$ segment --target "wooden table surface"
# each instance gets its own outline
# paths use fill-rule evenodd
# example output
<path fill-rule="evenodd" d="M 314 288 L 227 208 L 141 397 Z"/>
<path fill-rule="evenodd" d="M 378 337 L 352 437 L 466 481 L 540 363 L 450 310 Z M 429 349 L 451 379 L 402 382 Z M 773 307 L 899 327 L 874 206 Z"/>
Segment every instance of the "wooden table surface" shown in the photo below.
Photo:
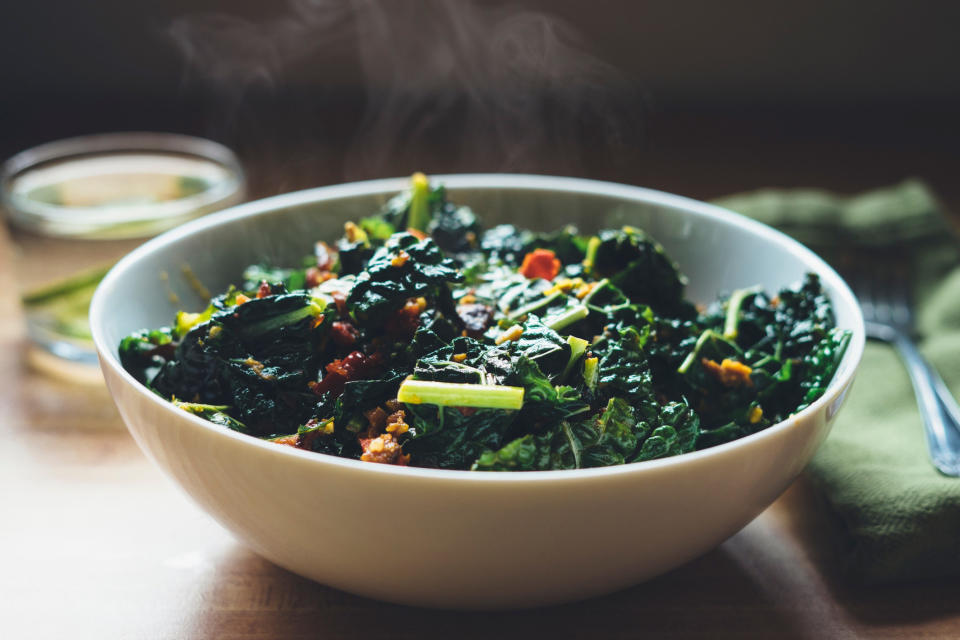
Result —
<path fill-rule="evenodd" d="M 103 385 L 76 385 L 40 374 L 27 366 L 22 328 L 9 266 L 9 241 L 0 238 L 0 479 L 0 638 L 423 638 L 495 637 L 836 638 L 960 638 L 960 585 L 950 581 L 869 589 L 846 583 L 835 569 L 840 540 L 829 515 L 803 476 L 763 514 L 721 546 L 689 564 L 639 586 L 596 600 L 548 609 L 489 614 L 426 611 L 379 603 L 332 590 L 276 567 L 250 552 L 196 507 L 144 457 L 126 431 Z M 660 166 L 662 179 L 645 183 L 683 191 L 681 172 Z M 729 179 L 714 188 L 717 194 L 752 184 Z M 711 195 L 711 185 L 692 195 Z M 824 181 L 837 181 L 824 167 Z M 738 175 L 728 162 L 726 176 Z M 678 156 L 675 169 L 688 161 Z M 769 173 L 757 179 L 774 181 Z"/>

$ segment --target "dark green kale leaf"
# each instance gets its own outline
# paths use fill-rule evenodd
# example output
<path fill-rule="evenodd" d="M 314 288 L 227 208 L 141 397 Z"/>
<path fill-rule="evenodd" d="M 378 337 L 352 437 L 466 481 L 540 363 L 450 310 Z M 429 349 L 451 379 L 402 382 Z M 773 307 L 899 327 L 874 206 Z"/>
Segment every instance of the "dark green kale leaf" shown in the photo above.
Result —
<path fill-rule="evenodd" d="M 524 402 L 517 419 L 517 425 L 525 431 L 537 432 L 551 425 L 578 416 L 578 420 L 590 412 L 590 407 L 582 398 L 577 390 L 569 386 L 554 386 L 534 360 L 527 356 L 521 355 L 513 359 L 511 372 L 505 377 L 505 385 L 524 387 Z"/>
<path fill-rule="evenodd" d="M 481 249 L 492 263 L 502 263 L 515 267 L 521 264 L 526 254 L 536 249 L 545 249 L 553 251 L 556 257 L 565 265 L 575 265 L 582 262 L 586 254 L 588 243 L 587 237 L 579 235 L 575 227 L 567 226 L 557 231 L 548 233 L 536 233 L 507 224 L 502 224 L 485 231 L 480 242 Z"/>
<path fill-rule="evenodd" d="M 656 402 L 654 395 L 653 380 L 647 357 L 643 350 L 644 339 L 634 327 L 623 327 L 617 331 L 611 331 L 591 347 L 590 351 L 599 358 L 597 369 L 597 394 L 605 401 L 613 396 L 623 397 L 635 405 L 645 407 L 648 413 Z"/>
<path fill-rule="evenodd" d="M 453 407 L 441 407 L 425 404 L 419 405 L 407 404 L 408 421 L 411 426 L 410 436 L 403 446 L 404 453 L 411 455 L 411 464 L 425 467 L 451 469 L 468 469 L 481 453 L 488 449 L 497 449 L 503 444 L 503 437 L 515 415 L 512 411 L 492 409 L 463 410 Z"/>
<path fill-rule="evenodd" d="M 429 298 L 445 312 L 453 309 L 452 299 L 447 284 L 461 281 L 463 277 L 452 260 L 445 257 L 437 245 L 429 238 L 421 240 L 409 233 L 399 233 L 394 235 L 381 247 L 376 250 L 364 270 L 358 277 L 347 298 L 347 308 L 360 326 L 381 326 L 391 311 L 401 307 L 407 299 L 422 296 Z"/>
<path fill-rule="evenodd" d="M 335 396 L 328 391 L 314 410 L 314 416 L 326 419 L 333 419 L 335 427 L 334 431 L 327 440 L 325 446 L 332 446 L 331 438 L 339 442 L 338 447 L 346 451 L 353 451 L 358 457 L 360 453 L 356 437 L 370 425 L 363 412 L 379 407 L 389 400 L 395 398 L 400 385 L 408 374 L 405 370 L 393 369 L 375 378 L 352 380 L 345 383 L 341 394 Z"/>
<path fill-rule="evenodd" d="M 483 233 L 480 243 L 481 249 L 487 256 L 491 263 L 503 263 L 514 267 L 519 265 L 528 251 L 530 246 L 535 241 L 535 234 L 531 231 L 518 228 L 510 224 L 502 224 L 489 229 Z"/>
<path fill-rule="evenodd" d="M 523 357 L 531 359 L 550 380 L 556 381 L 563 373 L 570 358 L 571 348 L 567 341 L 554 330 L 544 324 L 537 316 L 531 315 L 523 324 L 523 331 L 519 338 L 508 343 L 507 347 L 514 358 Z"/>
<path fill-rule="evenodd" d="M 309 418 L 317 398 L 308 390 L 307 382 L 313 380 L 321 363 L 319 359 L 329 322 L 318 323 L 319 316 L 332 313 L 323 300 L 313 298 L 306 292 L 300 292 L 254 299 L 214 314 L 210 320 L 191 329 L 177 346 L 174 359 L 164 365 L 150 383 L 153 389 L 162 395 L 199 403 L 230 406 L 229 414 L 245 425 L 252 434 L 263 436 L 286 433 Z"/>
<path fill-rule="evenodd" d="M 443 250 L 452 254 L 461 254 L 473 251 L 477 247 L 480 230 L 480 224 L 472 210 L 467 207 L 459 207 L 444 201 L 441 206 L 432 212 L 432 219 L 426 230 L 434 240 Z"/>
<path fill-rule="evenodd" d="M 660 414 L 660 425 L 647 437 L 633 461 L 640 461 L 676 455 L 693 451 L 700 431 L 699 417 L 687 404 L 674 402 L 662 407 Z"/>
<path fill-rule="evenodd" d="M 794 409 L 793 414 L 800 411 L 822 396 L 833 377 L 845 353 L 852 335 L 850 331 L 833 328 L 830 333 L 805 356 L 803 362 L 803 376 L 799 385 L 803 395 L 802 403 Z"/>
<path fill-rule="evenodd" d="M 153 378 L 161 367 L 174 356 L 175 348 L 171 329 L 166 327 L 159 329 L 138 331 L 122 339 L 118 351 L 119 358 L 122 366 L 142 384 Z"/>
<path fill-rule="evenodd" d="M 336 244 L 338 259 L 338 265 L 337 269 L 339 277 L 340 276 L 361 274 L 366 266 L 368 261 L 374 254 L 374 249 L 367 238 L 351 241 L 345 238 L 341 238 Z"/>
<path fill-rule="evenodd" d="M 606 278 L 617 287 L 634 303 L 648 305 L 658 312 L 685 317 L 693 317 L 696 313 L 692 306 L 682 298 L 687 279 L 680 273 L 677 266 L 666 254 L 663 248 L 641 231 L 629 226 L 619 230 L 604 230 L 591 241 L 586 260 L 588 274 L 598 279 Z"/>
<path fill-rule="evenodd" d="M 626 400 L 615 396 L 609 400 L 606 407 L 597 419 L 597 427 L 600 432 L 605 434 L 617 451 L 626 459 L 630 459 L 636 451 L 639 443 L 645 440 L 650 433 L 651 427 L 649 423 L 643 420 L 638 420 L 634 410 Z"/>
<path fill-rule="evenodd" d="M 449 343 L 424 356 L 417 361 L 414 368 L 414 379 L 456 383 L 481 384 L 488 383 L 485 366 L 490 348 L 477 339 L 466 337 L 457 337 Z M 453 360 L 454 355 L 463 356 L 457 361 Z"/>
<path fill-rule="evenodd" d="M 608 434 L 599 431 L 591 420 L 577 422 L 564 421 L 553 425 L 546 431 L 540 434 L 527 434 L 513 440 L 497 450 L 487 449 L 476 459 L 471 469 L 482 471 L 522 471 L 578 469 L 623 464 L 625 460 L 619 449 L 619 442 Z"/>

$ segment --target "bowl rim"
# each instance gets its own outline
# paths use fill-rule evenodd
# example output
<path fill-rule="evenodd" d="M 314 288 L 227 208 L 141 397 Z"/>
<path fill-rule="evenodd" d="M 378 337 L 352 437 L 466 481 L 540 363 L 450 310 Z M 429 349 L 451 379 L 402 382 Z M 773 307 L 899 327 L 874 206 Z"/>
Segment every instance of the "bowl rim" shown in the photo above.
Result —
<path fill-rule="evenodd" d="M 474 189 L 544 191 L 609 197 L 679 209 L 698 217 L 731 221 L 780 246 L 809 265 L 832 289 L 835 304 L 838 298 L 854 312 L 851 341 L 834 377 L 821 397 L 801 411 L 763 430 L 714 447 L 669 457 L 620 465 L 583 469 L 494 473 L 376 464 L 283 446 L 221 427 L 192 414 L 184 412 L 140 383 L 121 366 L 115 344 L 107 343 L 102 320 L 107 314 L 106 302 L 113 288 L 137 262 L 195 233 L 278 210 L 325 201 L 359 196 L 388 195 L 402 190 L 408 184 L 408 177 L 375 179 L 312 188 L 273 196 L 234 206 L 188 222 L 151 239 L 128 254 L 114 265 L 97 287 L 90 306 L 90 323 L 101 366 L 107 368 L 124 383 L 134 388 L 139 396 L 181 420 L 186 419 L 196 427 L 272 452 L 268 455 L 286 456 L 291 463 L 299 459 L 303 464 L 330 465 L 349 471 L 383 474 L 396 480 L 403 478 L 442 479 L 459 482 L 500 484 L 517 482 L 582 481 L 586 479 L 642 473 L 727 455 L 738 449 L 773 438 L 826 409 L 828 404 L 842 402 L 861 360 L 865 344 L 865 330 L 861 310 L 851 289 L 835 270 L 811 250 L 785 234 L 750 218 L 715 205 L 649 188 L 590 179 L 528 174 L 472 173 L 431 175 L 431 179 L 451 189 Z"/>

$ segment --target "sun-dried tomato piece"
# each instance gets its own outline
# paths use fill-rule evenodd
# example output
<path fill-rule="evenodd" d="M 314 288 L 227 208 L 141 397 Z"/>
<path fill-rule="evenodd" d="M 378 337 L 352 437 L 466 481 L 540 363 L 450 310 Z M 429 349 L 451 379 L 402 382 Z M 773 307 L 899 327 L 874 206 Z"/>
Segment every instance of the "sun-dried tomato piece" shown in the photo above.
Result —
<path fill-rule="evenodd" d="M 531 252 L 526 254 L 519 270 L 527 279 L 542 278 L 546 280 L 552 280 L 560 271 L 562 264 L 556 257 L 553 251 L 545 249 L 535 249 Z"/>
<path fill-rule="evenodd" d="M 344 321 L 335 321 L 331 326 L 330 336 L 336 344 L 342 347 L 350 347 L 354 345 L 359 337 L 359 331 L 352 323 Z"/>

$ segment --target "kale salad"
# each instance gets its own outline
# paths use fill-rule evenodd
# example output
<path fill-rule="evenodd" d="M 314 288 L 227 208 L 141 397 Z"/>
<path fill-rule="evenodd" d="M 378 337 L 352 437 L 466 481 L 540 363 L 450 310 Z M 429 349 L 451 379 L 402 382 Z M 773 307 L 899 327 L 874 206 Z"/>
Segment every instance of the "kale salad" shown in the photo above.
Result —
<path fill-rule="evenodd" d="M 447 201 L 445 190 L 416 173 L 410 187 L 368 218 L 345 224 L 345 235 L 333 244 L 317 241 L 314 253 L 297 266 L 251 264 L 236 283 L 199 313 L 179 312 L 170 327 L 139 331 L 123 339 L 118 350 L 124 368 L 149 388 L 182 409 L 228 429 L 304 450 L 378 463 L 480 471 L 576 469 L 644 461 L 707 448 L 757 432 L 796 413 L 821 396 L 842 359 L 851 334 L 836 327 L 830 302 L 814 274 L 772 296 L 755 286 L 736 290 L 705 307 L 684 300 L 685 278 L 654 238 L 631 226 L 583 236 L 571 226 L 543 234 L 505 224 L 484 230 L 474 211 Z"/>

